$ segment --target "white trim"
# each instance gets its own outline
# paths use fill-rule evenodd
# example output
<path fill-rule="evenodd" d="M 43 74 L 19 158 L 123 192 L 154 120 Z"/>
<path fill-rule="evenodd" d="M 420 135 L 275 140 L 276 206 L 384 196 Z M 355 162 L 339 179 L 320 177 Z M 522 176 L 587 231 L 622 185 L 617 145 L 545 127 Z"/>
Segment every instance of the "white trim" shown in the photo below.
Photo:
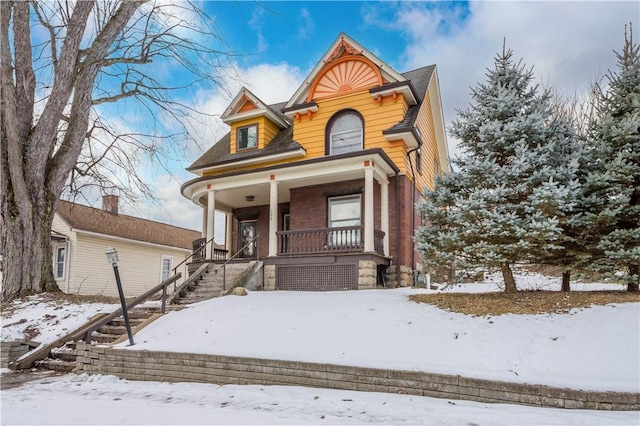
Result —
<path fill-rule="evenodd" d="M 303 148 L 298 149 L 298 150 L 275 154 L 267 156 L 262 156 L 218 165 L 206 167 L 199 169 L 197 169 L 201 177 L 204 172 L 212 171 L 245 165 L 267 162 L 272 162 L 278 160 L 300 157 L 304 157 L 307 151 Z"/>
<path fill-rule="evenodd" d="M 240 120 L 262 116 L 265 116 L 283 129 L 289 127 L 289 123 L 285 121 L 279 116 L 274 113 L 267 105 L 245 87 L 243 87 L 234 98 L 222 115 L 221 119 L 226 125 Z M 239 114 L 235 112 L 239 107 L 238 102 L 244 94 L 250 101 L 256 105 L 258 109 L 243 112 Z"/>
<path fill-rule="evenodd" d="M 436 135 L 436 141 L 440 163 L 440 168 L 443 173 L 447 173 L 451 171 L 449 159 L 448 146 L 445 129 L 445 123 L 442 109 L 441 98 L 439 87 L 439 81 L 437 73 L 437 68 L 434 68 L 427 90 L 431 106 L 432 114 Z"/>
<path fill-rule="evenodd" d="M 162 254 L 161 256 L 160 277 L 160 282 L 164 281 L 170 277 L 173 269 L 173 256 L 171 255 Z M 168 274 L 167 278 L 166 279 L 163 275 L 164 271 L 164 261 L 166 260 L 170 260 Z"/>
<path fill-rule="evenodd" d="M 313 113 L 317 112 L 319 108 L 317 104 L 314 105 L 308 106 L 304 105 L 298 108 L 286 111 L 284 114 L 291 119 L 295 118 L 296 113 L 297 114 L 304 115 L 309 113 L 309 112 Z"/>
<path fill-rule="evenodd" d="M 69 255 L 66 240 L 64 244 L 55 244 L 54 249 L 53 261 L 54 277 L 56 281 L 65 281 L 67 274 L 67 260 Z M 60 250 L 64 250 L 64 255 L 62 265 L 62 275 L 58 277 L 59 255 Z"/>
<path fill-rule="evenodd" d="M 268 170 L 258 169 L 245 174 L 220 177 L 211 175 L 211 179 L 203 179 L 186 186 L 182 191 L 182 195 L 198 205 L 202 206 L 200 199 L 206 193 L 208 184 L 214 190 L 221 191 L 269 183 L 271 174 L 277 175 L 278 181 L 282 183 L 293 181 L 303 181 L 310 177 L 335 176 L 354 172 L 362 174 L 363 162 L 369 160 L 374 162 L 374 175 L 377 181 L 387 181 L 388 176 L 395 175 L 395 171 L 377 154 L 367 154 L 338 159 L 333 159 L 329 156 L 325 157 L 327 161 L 315 162 L 311 164 L 289 165 L 280 169 L 272 169 Z"/>
<path fill-rule="evenodd" d="M 401 132 L 388 134 L 384 134 L 385 139 L 390 142 L 397 140 L 403 140 L 406 146 L 411 149 L 416 148 L 419 146 L 418 140 L 416 139 L 414 134 L 410 130 L 405 132 Z"/>
<path fill-rule="evenodd" d="M 414 95 L 409 86 L 403 85 L 405 86 L 396 87 L 371 93 L 371 98 L 376 99 L 379 95 L 383 97 L 393 95 L 394 92 L 402 94 L 407 102 L 409 106 L 417 105 L 418 102 Z"/>

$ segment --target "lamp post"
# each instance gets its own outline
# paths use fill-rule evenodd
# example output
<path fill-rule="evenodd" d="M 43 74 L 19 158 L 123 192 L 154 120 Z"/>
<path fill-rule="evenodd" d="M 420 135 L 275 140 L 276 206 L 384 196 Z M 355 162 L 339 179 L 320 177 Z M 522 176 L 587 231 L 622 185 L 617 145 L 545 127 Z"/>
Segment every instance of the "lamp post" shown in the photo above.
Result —
<path fill-rule="evenodd" d="M 118 262 L 119 260 L 117 252 L 114 248 L 110 247 L 106 250 L 106 254 L 108 261 L 112 264 L 116 281 L 122 308 L 124 318 L 130 345 L 133 347 L 134 343 L 130 326 L 129 318 L 120 278 L 118 267 Z"/>

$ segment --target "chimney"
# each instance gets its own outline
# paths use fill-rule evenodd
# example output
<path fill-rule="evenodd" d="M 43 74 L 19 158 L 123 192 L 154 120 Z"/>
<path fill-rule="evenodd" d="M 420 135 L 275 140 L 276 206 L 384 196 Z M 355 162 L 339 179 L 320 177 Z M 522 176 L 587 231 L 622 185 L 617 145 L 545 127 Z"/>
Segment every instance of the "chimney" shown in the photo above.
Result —
<path fill-rule="evenodd" d="M 114 215 L 118 215 L 118 203 L 119 197 L 116 195 L 103 195 L 102 200 L 102 209 Z"/>

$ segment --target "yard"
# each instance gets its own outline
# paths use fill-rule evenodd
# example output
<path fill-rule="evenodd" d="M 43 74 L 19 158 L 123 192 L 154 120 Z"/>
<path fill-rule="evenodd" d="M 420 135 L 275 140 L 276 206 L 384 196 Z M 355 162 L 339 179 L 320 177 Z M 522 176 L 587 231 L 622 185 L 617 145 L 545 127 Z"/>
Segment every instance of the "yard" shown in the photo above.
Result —
<path fill-rule="evenodd" d="M 619 292 L 622 287 L 609 284 L 573 284 L 573 290 L 608 290 L 604 292 L 573 292 L 568 296 L 544 290 L 555 290 L 559 281 L 536 274 L 522 274 L 517 277 L 519 288 L 533 290 L 519 293 L 520 302 L 484 293 L 497 290 L 497 277 L 491 276 L 485 282 L 452 286 L 442 293 L 423 289 L 406 289 L 316 293 L 288 292 L 251 292 L 245 297 L 227 297 L 194 304 L 161 318 L 136 335 L 133 350 L 165 350 L 285 359 L 410 370 L 414 369 L 446 374 L 594 390 L 640 392 L 640 301 L 637 296 Z M 639 413 L 548 409 L 432 399 L 412 396 L 299 388 L 252 386 L 228 386 L 129 382 L 110 377 L 69 376 L 49 378 L 2 392 L 2 424 L 26 423 L 67 424 L 103 423 L 176 424 L 319 424 L 371 423 L 398 424 L 639 424 Z M 3 305 L 3 339 L 17 337 L 28 325 L 30 320 L 20 323 L 21 316 L 32 318 L 52 314 L 52 305 L 31 303 L 6 315 Z M 538 313 L 502 313 L 508 304 L 535 306 Z M 40 336 L 55 336 L 53 321 L 40 321 Z M 71 308 L 60 306 L 54 314 L 62 319 Z M 595 301 L 595 306 L 584 302 L 585 298 Z"/>

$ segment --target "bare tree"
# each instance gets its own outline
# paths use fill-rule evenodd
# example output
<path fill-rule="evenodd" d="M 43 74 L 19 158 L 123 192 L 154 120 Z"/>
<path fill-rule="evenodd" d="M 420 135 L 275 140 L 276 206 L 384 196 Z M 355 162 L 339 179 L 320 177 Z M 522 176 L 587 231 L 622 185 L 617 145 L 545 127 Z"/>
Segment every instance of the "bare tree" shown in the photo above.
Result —
<path fill-rule="evenodd" d="M 136 170 L 136 160 L 142 152 L 160 165 L 175 144 L 188 144 L 190 120 L 199 114 L 187 93 L 220 81 L 220 74 L 231 70 L 228 49 L 204 10 L 193 3 L 107 0 L 45 2 L 2 1 L 0 5 L 0 93 L 1 97 L 0 200 L 0 254 L 4 262 L 3 301 L 24 293 L 56 290 L 52 269 L 50 230 L 57 204 L 64 191 L 76 194 L 91 186 L 119 192 L 131 197 L 150 192 Z"/>

